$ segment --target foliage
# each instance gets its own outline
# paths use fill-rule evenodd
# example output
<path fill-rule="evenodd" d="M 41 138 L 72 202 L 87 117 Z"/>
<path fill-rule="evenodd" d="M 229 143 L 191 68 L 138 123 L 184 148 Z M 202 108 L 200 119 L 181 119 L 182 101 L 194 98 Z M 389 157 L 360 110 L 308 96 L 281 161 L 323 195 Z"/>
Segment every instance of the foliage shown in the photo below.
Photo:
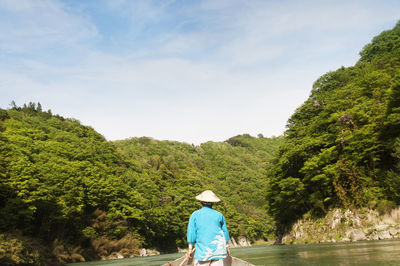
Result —
<path fill-rule="evenodd" d="M 173 251 L 179 246 L 185 246 L 187 222 L 191 213 L 201 206 L 193 197 L 205 189 L 214 189 L 224 202 L 216 207 L 226 215 L 232 236 L 242 235 L 255 239 L 270 237 L 274 229 L 273 220 L 265 213 L 265 169 L 282 139 L 257 138 L 246 135 L 236 136 L 223 143 L 208 142 L 198 146 L 168 141 L 158 141 L 145 137 L 113 142 L 107 141 L 90 127 L 82 126 L 78 120 L 65 118 L 43 110 L 40 104 L 30 103 L 21 107 L 12 102 L 12 109 L 0 111 L 0 232 L 21 231 L 24 236 L 39 239 L 55 256 L 60 263 L 105 258 L 116 252 L 129 256 L 137 255 L 139 246 L 155 248 L 165 251 Z"/>
<path fill-rule="evenodd" d="M 7 234 L 0 234 L 0 264 L 5 266 L 8 265 L 57 265 L 57 263 L 53 260 L 54 258 L 51 254 L 49 250 L 44 247 L 41 243 L 34 239 L 22 236 L 19 232 L 13 232 L 13 234 L 5 233 Z"/>
<path fill-rule="evenodd" d="M 309 98 L 296 111 L 288 121 L 284 142 L 274 160 L 274 165 L 269 173 L 267 198 L 268 202 L 267 208 L 279 225 L 279 232 L 282 233 L 289 229 L 291 224 L 305 213 L 310 212 L 317 216 L 326 214 L 327 210 L 335 206 L 354 207 L 369 205 L 372 201 L 378 203 L 387 200 L 400 205 L 399 183 L 400 177 L 399 173 L 398 140 L 400 131 L 400 21 L 393 30 L 387 31 L 376 37 L 360 52 L 361 58 L 354 67 L 342 68 L 324 75 L 315 82 Z"/>
<path fill-rule="evenodd" d="M 107 213 L 107 218 L 111 223 L 115 223 L 122 217 L 130 221 L 140 221 L 143 216 L 143 197 L 120 177 L 130 163 L 124 161 L 114 146 L 97 133 L 90 127 L 82 126 L 76 119 L 67 119 L 41 110 L 40 104 L 31 103 L 22 107 L 15 106 L 2 115 L 0 137 L 0 232 L 7 232 L 19 229 L 24 235 L 41 239 L 50 248 L 57 239 L 66 245 L 81 246 L 87 246 L 88 234 L 87 227 L 91 225 L 91 219 L 97 209 Z M 138 231 L 138 226 L 132 226 L 123 233 L 129 234 Z M 123 234 L 119 232 L 115 234 L 114 238 L 123 238 Z M 94 259 L 97 254 L 90 254 Z"/>
<path fill-rule="evenodd" d="M 161 245 L 161 249 L 185 244 L 187 222 L 191 213 L 200 207 L 199 202 L 194 201 L 194 196 L 207 188 L 217 192 L 223 202 L 215 207 L 226 215 L 229 231 L 235 237 L 243 235 L 251 239 L 268 238 L 273 233 L 274 224 L 270 217 L 265 213 L 264 206 L 266 202 L 264 195 L 266 187 L 265 176 L 265 169 L 282 139 L 255 138 L 246 134 L 231 138 L 225 142 L 207 142 L 195 147 L 189 144 L 170 141 L 158 141 L 147 137 L 135 138 L 114 142 L 122 154 L 129 160 L 137 161 L 144 178 L 133 186 L 148 200 L 150 207 L 145 213 L 144 226 L 147 230 L 139 232 L 146 238 L 148 246 Z"/>

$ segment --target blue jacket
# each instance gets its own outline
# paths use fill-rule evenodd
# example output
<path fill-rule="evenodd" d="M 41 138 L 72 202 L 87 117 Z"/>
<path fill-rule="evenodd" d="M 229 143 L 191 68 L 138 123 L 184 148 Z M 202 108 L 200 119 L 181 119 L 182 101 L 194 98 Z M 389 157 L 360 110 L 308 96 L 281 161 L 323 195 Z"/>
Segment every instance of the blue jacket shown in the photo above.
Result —
<path fill-rule="evenodd" d="M 187 239 L 188 243 L 195 243 L 196 245 L 195 258 L 200 261 L 217 260 L 227 258 L 227 248 L 226 244 L 230 239 L 224 216 L 219 212 L 213 209 L 209 206 L 204 206 L 203 208 L 192 213 L 189 222 L 187 230 Z"/>

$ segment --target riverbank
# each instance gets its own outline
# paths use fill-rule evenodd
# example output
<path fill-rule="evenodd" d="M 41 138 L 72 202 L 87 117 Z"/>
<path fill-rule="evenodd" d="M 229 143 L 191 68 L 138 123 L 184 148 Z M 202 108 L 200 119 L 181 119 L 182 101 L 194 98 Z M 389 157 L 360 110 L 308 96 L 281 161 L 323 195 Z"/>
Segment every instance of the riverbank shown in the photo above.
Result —
<path fill-rule="evenodd" d="M 378 211 L 364 208 L 357 210 L 332 209 L 324 218 L 314 219 L 306 217 L 296 222 L 292 227 L 291 231 L 282 238 L 282 244 L 299 244 L 344 242 L 370 240 L 377 240 L 396 239 L 400 238 L 400 207 L 380 215 Z"/>
<path fill-rule="evenodd" d="M 313 219 L 310 217 L 305 217 L 294 224 L 290 232 L 285 235 L 282 239 L 282 244 L 305 244 L 322 243 L 353 242 L 369 240 L 381 240 L 400 239 L 400 207 L 381 215 L 377 210 L 365 209 L 354 210 L 344 209 L 332 209 L 324 218 Z M 51 261 L 53 262 L 58 261 L 59 265 L 63 265 L 59 258 L 50 250 L 44 248 L 38 249 L 42 245 L 35 240 L 28 238 L 16 233 L 12 235 L 6 234 L 0 235 L 0 261 L 2 265 L 14 265 L 14 263 L 27 264 L 42 264 Z M 161 254 L 153 249 L 143 249 L 138 249 L 137 254 L 131 254 L 120 252 L 118 248 L 107 256 L 98 258 L 103 261 L 116 260 L 125 260 L 130 258 L 151 256 Z M 257 241 L 251 244 L 246 238 L 242 237 L 236 239 L 232 238 L 230 245 L 233 247 L 252 247 L 270 245 L 274 242 Z M 69 262 L 85 261 L 81 257 L 72 252 L 71 259 L 65 259 Z M 182 248 L 179 252 L 185 252 Z M 239 248 L 236 252 L 243 249 Z"/>

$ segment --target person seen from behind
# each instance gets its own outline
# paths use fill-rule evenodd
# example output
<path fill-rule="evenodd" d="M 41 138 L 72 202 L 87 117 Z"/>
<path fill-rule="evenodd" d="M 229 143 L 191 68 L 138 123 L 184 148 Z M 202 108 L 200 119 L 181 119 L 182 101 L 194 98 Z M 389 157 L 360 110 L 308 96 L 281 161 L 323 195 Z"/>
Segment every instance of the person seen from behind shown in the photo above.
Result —
<path fill-rule="evenodd" d="M 187 240 L 189 247 L 186 256 L 187 258 L 191 258 L 193 249 L 195 244 L 194 264 L 195 266 L 206 265 L 210 265 L 214 266 L 223 265 L 223 259 L 230 255 L 230 249 L 228 243 L 230 239 L 224 215 L 212 208 L 213 204 L 221 200 L 210 190 L 206 190 L 195 198 L 200 201 L 203 207 L 191 214 L 187 230 Z"/>

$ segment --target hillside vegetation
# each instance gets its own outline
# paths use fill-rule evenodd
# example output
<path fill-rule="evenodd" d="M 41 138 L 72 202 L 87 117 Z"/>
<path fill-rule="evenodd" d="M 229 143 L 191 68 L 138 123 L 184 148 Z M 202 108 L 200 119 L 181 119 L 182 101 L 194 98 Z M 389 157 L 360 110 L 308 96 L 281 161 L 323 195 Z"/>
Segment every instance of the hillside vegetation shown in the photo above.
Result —
<path fill-rule="evenodd" d="M 184 143 L 169 141 L 158 141 L 146 137 L 129 139 L 115 142 L 118 149 L 128 160 L 136 161 L 141 166 L 140 170 L 143 174 L 140 181 L 133 185 L 150 203 L 146 228 L 155 228 L 155 232 L 147 230 L 141 233 L 148 239 L 153 239 L 152 247 L 162 243 L 165 247 L 174 245 L 170 242 L 178 241 L 177 245 L 182 245 L 186 235 L 186 227 L 190 214 L 201 206 L 193 198 L 207 188 L 216 192 L 222 198 L 222 203 L 216 206 L 226 217 L 229 230 L 234 237 L 241 236 L 246 236 L 250 239 L 270 238 L 274 231 L 274 224 L 265 211 L 266 171 L 270 160 L 277 149 L 282 139 L 255 138 L 248 135 L 242 135 L 231 138 L 225 142 L 207 142 L 197 146 Z"/>
<path fill-rule="evenodd" d="M 51 256 L 61 261 L 95 259 L 112 252 L 114 247 L 106 247 L 101 243 L 125 238 L 127 248 L 139 245 L 134 238 L 137 227 L 130 225 L 142 220 L 145 203 L 141 195 L 125 181 L 123 173 L 131 166 L 124 161 L 113 145 L 107 141 L 90 127 L 82 126 L 77 120 L 64 118 L 41 110 L 41 106 L 32 103 L 22 108 L 15 106 L 9 110 L 0 110 L 0 178 L 0 230 L 6 237 L 20 240 L 19 234 L 38 240 L 44 247 L 49 247 L 50 254 L 41 254 L 45 257 Z M 7 249 L 1 249 L 0 254 L 6 257 L 11 255 Z M 136 252 L 133 248 L 130 252 Z"/>
<path fill-rule="evenodd" d="M 107 141 L 90 127 L 84 126 L 74 119 L 67 119 L 43 110 L 40 104 L 31 103 L 22 107 L 14 106 L 8 110 L 0 110 L 0 259 L 1 264 L 8 264 L 34 262 L 39 264 L 49 260 L 65 262 L 107 258 L 118 252 L 126 257 L 139 255 L 139 247 L 156 248 L 162 251 L 172 251 L 185 246 L 186 227 L 190 213 L 200 207 L 194 197 L 206 188 L 214 189 L 224 201 L 218 207 L 227 217 L 232 236 L 246 236 L 250 239 L 267 238 L 273 234 L 274 224 L 266 213 L 264 192 L 266 188 L 265 170 L 272 155 L 277 149 L 281 139 L 256 138 L 246 135 L 234 137 L 225 142 L 218 143 L 210 142 L 197 146 L 177 142 L 159 141 L 143 137 L 113 143 Z M 17 252 L 13 251 L 12 243 L 19 243 Z"/>
<path fill-rule="evenodd" d="M 352 67 L 342 68 L 324 75 L 315 82 L 309 98 L 295 112 L 288 121 L 284 144 L 280 148 L 269 175 L 267 196 L 269 213 L 273 216 L 278 225 L 279 234 L 283 234 L 298 219 L 304 215 L 323 216 L 333 207 L 357 208 L 363 206 L 384 211 L 400 204 L 400 28 L 400 22 L 394 28 L 379 35 L 361 51 L 359 61 Z"/>

